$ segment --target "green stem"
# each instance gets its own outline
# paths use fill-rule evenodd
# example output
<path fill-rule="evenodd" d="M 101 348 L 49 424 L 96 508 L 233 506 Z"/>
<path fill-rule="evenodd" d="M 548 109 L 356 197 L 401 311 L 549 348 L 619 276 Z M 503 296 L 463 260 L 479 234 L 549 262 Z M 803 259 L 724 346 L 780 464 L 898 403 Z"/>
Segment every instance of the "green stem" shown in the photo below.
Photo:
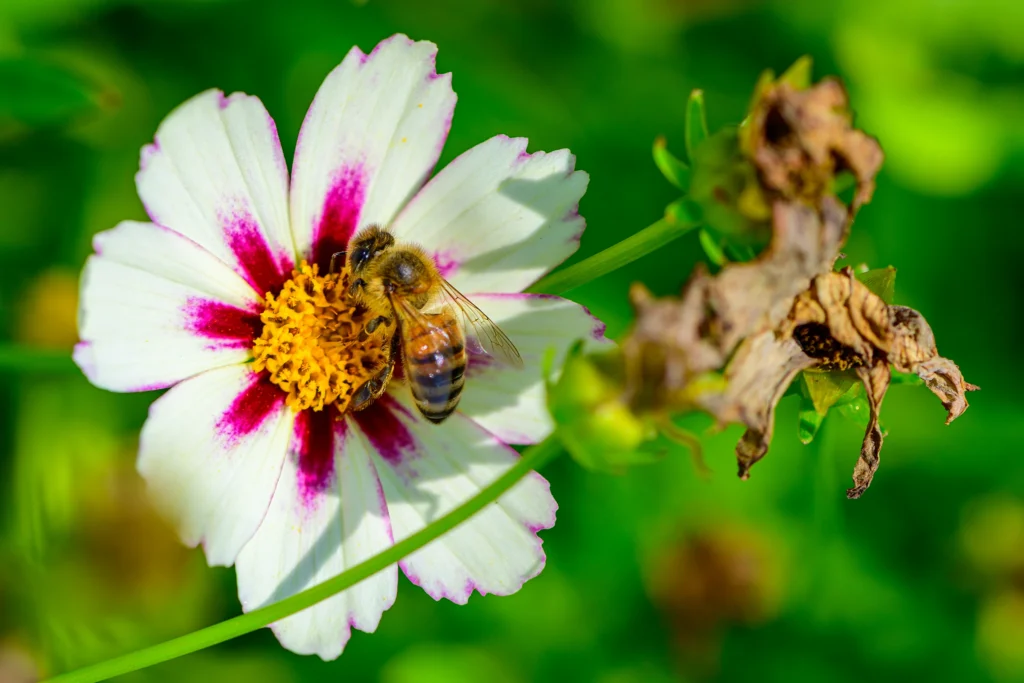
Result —
<path fill-rule="evenodd" d="M 34 348 L 16 345 L 0 344 L 0 373 L 53 374 L 75 372 L 77 368 L 67 351 L 63 351 Z"/>
<path fill-rule="evenodd" d="M 612 246 L 571 266 L 548 275 L 526 290 L 531 293 L 543 293 L 561 295 L 626 265 L 662 247 L 680 237 L 699 225 L 699 219 L 685 214 L 679 217 L 669 215 Z"/>
<path fill-rule="evenodd" d="M 503 475 L 459 507 L 381 553 L 322 583 L 281 601 L 180 637 L 112 659 L 49 679 L 49 683 L 94 683 L 170 660 L 212 646 L 259 629 L 294 614 L 353 586 L 395 563 L 462 523 L 494 501 L 530 472 L 540 468 L 561 453 L 560 441 L 554 435 L 524 451 L 521 458 Z"/>

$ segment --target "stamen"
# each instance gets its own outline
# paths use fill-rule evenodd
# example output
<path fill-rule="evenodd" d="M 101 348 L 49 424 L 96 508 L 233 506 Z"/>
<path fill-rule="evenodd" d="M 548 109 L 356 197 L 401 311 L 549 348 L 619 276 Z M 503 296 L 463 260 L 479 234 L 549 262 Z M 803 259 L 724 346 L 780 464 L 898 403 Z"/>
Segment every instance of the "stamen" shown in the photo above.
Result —
<path fill-rule="evenodd" d="M 390 342 L 395 332 L 394 325 L 378 324 L 370 335 L 364 333 L 367 323 L 380 316 L 360 305 L 355 305 L 339 294 L 348 290 L 348 270 L 320 277 L 317 266 L 302 262 L 276 296 L 268 293 L 261 317 L 264 330 L 253 346 L 255 372 L 267 371 L 272 382 L 287 393 L 286 403 L 296 412 L 310 408 L 317 412 L 333 402 L 343 414 L 348 409 L 354 393 L 368 381 L 377 376 L 389 364 Z"/>

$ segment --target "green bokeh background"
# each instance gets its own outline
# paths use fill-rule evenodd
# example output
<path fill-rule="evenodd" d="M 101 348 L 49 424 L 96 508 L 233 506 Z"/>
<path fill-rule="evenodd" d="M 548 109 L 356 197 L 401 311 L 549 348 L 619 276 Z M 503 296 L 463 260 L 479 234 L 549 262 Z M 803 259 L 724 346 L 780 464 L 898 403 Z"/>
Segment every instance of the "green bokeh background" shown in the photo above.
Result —
<path fill-rule="evenodd" d="M 650 144 L 659 133 L 681 150 L 684 106 L 691 88 L 704 88 L 711 129 L 740 119 L 761 69 L 782 70 L 803 53 L 814 56 L 816 75 L 839 74 L 848 85 L 859 126 L 879 138 L 887 154 L 874 201 L 861 211 L 846 251 L 853 263 L 897 267 L 896 302 L 918 308 L 931 322 L 940 346 L 983 391 L 971 395 L 972 409 L 947 428 L 940 403 L 921 387 L 895 386 L 881 413 L 888 434 L 875 484 L 859 502 L 843 497 L 862 437 L 860 427 L 833 417 L 811 447 L 797 442 L 794 398 L 780 405 L 774 446 L 746 483 L 734 478 L 735 428 L 705 437 L 705 458 L 715 474 L 703 480 L 683 452 L 619 478 L 586 472 L 565 457 L 545 471 L 560 505 L 558 525 L 544 534 L 547 568 L 512 598 L 474 596 L 465 607 L 434 601 L 402 578 L 397 602 L 373 635 L 356 632 L 340 660 L 329 663 L 283 651 L 268 629 L 123 680 L 374 681 L 393 683 L 492 681 L 1007 681 L 1024 680 L 1024 450 L 1019 383 L 1024 231 L 1019 230 L 1024 172 L 1024 4 L 1011 0 L 772 0 L 393 0 L 242 3 L 215 1 L 4 0 L 0 5 L 0 334 L 7 340 L 66 348 L 72 323 L 70 284 L 90 250 L 90 236 L 125 219 L 146 219 L 132 183 L 140 151 L 170 108 L 209 86 L 257 94 L 275 118 L 289 159 L 303 115 L 323 77 L 355 43 L 365 50 L 396 31 L 439 44 L 438 70 L 453 72 L 459 106 L 441 164 L 496 133 L 530 137 L 530 150 L 570 148 L 592 181 L 580 208 L 589 225 L 576 259 L 598 252 L 656 220 L 675 194 L 650 161 Z M 238 614 L 232 570 L 206 568 L 198 551 L 184 551 L 146 510 L 133 469 L 134 441 L 153 395 L 112 395 L 91 387 L 77 374 L 5 373 L 0 390 L 0 674 L 19 655 L 54 674 Z M 694 234 L 573 293 L 618 335 L 629 325 L 628 283 L 640 279 L 659 294 L 675 293 L 701 254 Z"/>

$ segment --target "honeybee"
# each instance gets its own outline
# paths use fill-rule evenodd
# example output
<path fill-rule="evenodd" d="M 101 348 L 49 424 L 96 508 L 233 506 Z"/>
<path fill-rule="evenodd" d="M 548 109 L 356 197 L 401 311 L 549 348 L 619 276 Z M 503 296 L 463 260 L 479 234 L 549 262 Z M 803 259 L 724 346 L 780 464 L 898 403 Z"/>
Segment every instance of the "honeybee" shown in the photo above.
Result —
<path fill-rule="evenodd" d="M 434 423 L 441 423 L 457 408 L 464 385 L 467 362 L 467 341 L 477 350 L 514 367 L 523 367 L 521 356 L 508 336 L 476 306 L 442 277 L 431 257 L 418 246 L 399 242 L 383 227 L 371 224 L 352 237 L 346 253 L 346 265 L 350 273 L 349 296 L 379 314 L 366 325 L 366 333 L 372 333 L 382 325 L 387 326 L 397 323 L 395 338 L 416 406 L 424 417 Z M 382 393 L 399 355 L 394 345 L 389 366 L 357 392 L 354 403 L 363 407 Z"/>

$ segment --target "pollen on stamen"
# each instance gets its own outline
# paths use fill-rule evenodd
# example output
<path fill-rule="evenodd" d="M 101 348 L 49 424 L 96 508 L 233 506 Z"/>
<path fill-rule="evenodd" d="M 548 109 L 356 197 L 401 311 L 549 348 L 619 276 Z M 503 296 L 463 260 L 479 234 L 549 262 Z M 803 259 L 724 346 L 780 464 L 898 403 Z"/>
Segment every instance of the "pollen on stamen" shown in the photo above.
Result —
<path fill-rule="evenodd" d="M 359 336 L 366 324 L 372 317 L 365 308 L 350 301 L 344 295 L 348 287 L 348 272 L 319 276 L 317 265 L 310 266 L 304 260 L 277 294 L 268 293 L 261 317 L 264 330 L 253 346 L 255 372 L 267 371 L 272 382 L 287 393 L 286 404 L 296 412 L 308 409 L 319 411 L 333 402 L 342 414 L 347 410 L 354 392 L 387 365 L 392 330 L 382 329 L 380 333 Z"/>

